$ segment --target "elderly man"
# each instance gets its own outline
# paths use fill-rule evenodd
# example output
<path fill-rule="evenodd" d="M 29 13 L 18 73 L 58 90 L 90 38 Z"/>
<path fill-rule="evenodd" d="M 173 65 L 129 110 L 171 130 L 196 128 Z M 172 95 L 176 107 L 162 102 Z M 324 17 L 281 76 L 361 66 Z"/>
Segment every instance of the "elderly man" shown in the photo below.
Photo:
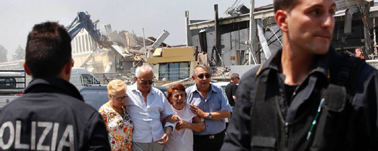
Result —
<path fill-rule="evenodd" d="M 152 69 L 149 65 L 145 65 L 136 69 L 135 80 L 136 81 L 132 86 L 128 87 L 127 92 L 128 97 L 126 104 L 126 109 L 129 114 L 134 125 L 133 138 L 133 151 L 161 151 L 166 143 L 168 142 L 170 133 L 173 130 L 174 124 L 166 121 L 165 128 L 165 133 L 160 119 L 171 121 L 176 121 L 179 119 L 173 119 L 172 115 L 174 114 L 173 110 L 170 104 L 167 100 L 165 96 L 159 89 L 152 87 L 154 74 Z"/>
<path fill-rule="evenodd" d="M 363 151 L 378 150 L 378 135 L 377 106 L 378 71 L 360 59 L 339 54 L 330 46 L 332 39 L 335 23 L 334 14 L 337 8 L 334 0 L 274 0 L 275 19 L 282 32 L 282 48 L 273 56 L 262 65 L 245 73 L 239 85 L 237 93 L 238 101 L 230 124 L 227 131 L 227 135 L 222 150 L 228 151 L 232 150 L 252 150 L 305 151 L 309 150 L 326 151 L 358 150 Z"/>
<path fill-rule="evenodd" d="M 215 86 L 210 83 L 211 77 L 210 68 L 203 65 L 199 65 L 194 68 L 194 74 L 192 77 L 196 84 L 187 88 L 186 91 L 187 97 L 187 101 L 191 106 L 191 110 L 195 113 L 200 117 L 205 119 L 205 130 L 201 132 L 194 132 L 194 151 L 213 151 L 220 150 L 222 145 L 225 134 L 225 129 L 226 127 L 224 119 L 230 117 L 232 109 L 228 102 L 227 98 L 224 92 L 221 88 Z"/>

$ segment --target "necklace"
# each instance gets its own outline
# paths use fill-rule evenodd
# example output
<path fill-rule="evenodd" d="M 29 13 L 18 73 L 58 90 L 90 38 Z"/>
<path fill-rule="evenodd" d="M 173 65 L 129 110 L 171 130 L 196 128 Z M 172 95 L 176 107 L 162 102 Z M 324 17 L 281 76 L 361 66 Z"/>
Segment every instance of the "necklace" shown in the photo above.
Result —
<path fill-rule="evenodd" d="M 125 117 L 125 107 L 123 106 L 122 105 L 121 110 L 117 108 L 116 109 L 110 101 L 110 106 L 118 113 L 123 117 L 124 115 Z"/>

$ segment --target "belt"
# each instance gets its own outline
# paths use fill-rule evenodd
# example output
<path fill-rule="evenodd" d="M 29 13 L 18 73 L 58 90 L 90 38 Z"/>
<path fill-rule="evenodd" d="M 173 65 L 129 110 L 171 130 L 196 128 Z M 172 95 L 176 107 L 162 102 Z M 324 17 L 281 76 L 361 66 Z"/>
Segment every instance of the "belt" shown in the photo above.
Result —
<path fill-rule="evenodd" d="M 225 130 L 221 131 L 220 133 L 207 135 L 194 135 L 194 137 L 200 138 L 204 138 L 212 140 L 210 139 L 214 139 L 220 136 L 225 134 Z"/>

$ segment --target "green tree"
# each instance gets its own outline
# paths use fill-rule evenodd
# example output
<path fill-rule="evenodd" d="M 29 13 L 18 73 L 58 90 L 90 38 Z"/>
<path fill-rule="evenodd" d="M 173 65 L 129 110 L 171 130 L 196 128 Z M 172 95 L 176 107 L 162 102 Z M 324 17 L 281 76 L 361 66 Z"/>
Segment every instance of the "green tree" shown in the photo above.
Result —
<path fill-rule="evenodd" d="M 1 45 L 0 46 L 0 62 L 7 62 L 8 60 L 7 59 L 7 55 L 8 51 L 9 50 L 5 49 L 6 48 Z"/>
<path fill-rule="evenodd" d="M 18 47 L 12 56 L 13 58 L 12 59 L 13 61 L 17 60 L 21 60 L 25 59 L 25 50 L 19 45 Z"/>

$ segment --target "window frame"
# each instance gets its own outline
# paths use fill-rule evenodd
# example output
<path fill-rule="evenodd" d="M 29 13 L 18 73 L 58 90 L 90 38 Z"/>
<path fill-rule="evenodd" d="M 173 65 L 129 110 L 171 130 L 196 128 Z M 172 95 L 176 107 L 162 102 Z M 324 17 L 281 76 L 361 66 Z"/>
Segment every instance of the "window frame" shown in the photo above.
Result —
<path fill-rule="evenodd" d="M 181 80 L 190 77 L 190 62 L 172 62 L 170 63 L 159 63 L 159 81 L 163 81 L 163 78 L 166 78 L 167 81 L 172 81 Z M 162 67 L 165 67 L 166 65 L 166 69 L 165 73 L 162 73 Z M 175 65 L 176 69 L 172 68 L 173 64 L 174 64 L 178 64 L 176 68 L 176 65 Z M 182 67 L 183 64 L 186 64 L 187 67 Z M 172 75 L 175 74 L 177 73 L 177 75 Z M 176 72 L 176 73 L 172 73 L 172 72 Z M 185 69 L 186 68 L 188 69 Z"/>

